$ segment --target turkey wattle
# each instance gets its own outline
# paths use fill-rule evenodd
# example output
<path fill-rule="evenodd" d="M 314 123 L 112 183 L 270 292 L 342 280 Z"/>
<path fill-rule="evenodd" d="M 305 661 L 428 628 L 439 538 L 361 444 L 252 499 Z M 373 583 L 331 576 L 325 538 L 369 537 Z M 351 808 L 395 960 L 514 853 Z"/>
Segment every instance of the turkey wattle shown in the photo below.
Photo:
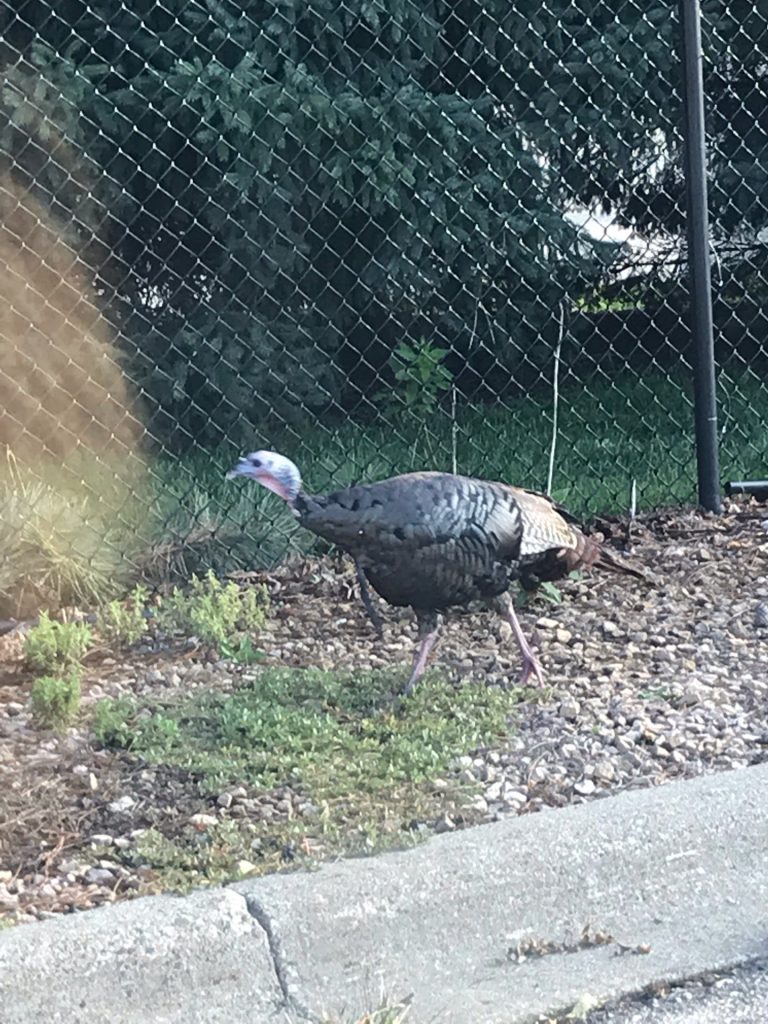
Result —
<path fill-rule="evenodd" d="M 405 693 L 412 692 L 439 634 L 440 612 L 480 599 L 491 604 L 511 626 L 523 658 L 522 685 L 533 675 L 543 683 L 541 668 L 521 629 L 507 588 L 516 579 L 527 589 L 563 577 L 576 568 L 598 565 L 641 578 L 643 574 L 627 566 L 578 529 L 566 514 L 543 495 L 499 483 L 439 472 L 411 473 L 318 496 L 304 494 L 298 468 L 287 457 L 263 450 L 241 458 L 226 478 L 249 477 L 280 496 L 292 509 L 302 526 L 350 553 L 375 591 L 391 605 L 411 607 L 417 616 L 419 643 Z"/>

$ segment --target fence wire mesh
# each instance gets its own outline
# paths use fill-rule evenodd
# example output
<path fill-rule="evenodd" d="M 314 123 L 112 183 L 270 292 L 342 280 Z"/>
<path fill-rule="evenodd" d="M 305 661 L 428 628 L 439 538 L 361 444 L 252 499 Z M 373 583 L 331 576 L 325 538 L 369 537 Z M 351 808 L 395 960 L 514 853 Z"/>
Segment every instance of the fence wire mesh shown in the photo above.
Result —
<path fill-rule="evenodd" d="M 1 595 L 18 610 L 21 592 L 60 589 L 80 595 L 133 573 L 269 565 L 306 542 L 273 498 L 223 481 L 223 473 L 241 449 L 274 448 L 294 458 L 312 490 L 419 468 L 454 470 L 546 490 L 580 514 L 671 504 L 696 497 L 685 240 L 679 18 L 668 2 L 552 0 L 545 4 L 387 0 L 170 0 L 133 3 L 28 0 L 3 5 L 0 104 L 0 442 L 6 447 Z M 762 475 L 766 450 L 763 379 L 766 363 L 768 162 L 768 15 L 760 4 L 704 1 L 703 7 L 716 337 L 724 471 L 735 476 Z"/>

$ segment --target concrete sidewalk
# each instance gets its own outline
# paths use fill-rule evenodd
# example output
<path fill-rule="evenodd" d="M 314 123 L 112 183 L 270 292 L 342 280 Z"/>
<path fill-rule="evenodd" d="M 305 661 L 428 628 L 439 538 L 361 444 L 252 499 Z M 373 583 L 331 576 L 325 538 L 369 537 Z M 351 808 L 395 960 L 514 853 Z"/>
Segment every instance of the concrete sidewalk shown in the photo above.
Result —
<path fill-rule="evenodd" d="M 255 1024 L 328 1018 L 343 1024 L 389 997 L 395 1002 L 412 995 L 411 1024 L 516 1024 L 570 1009 L 586 992 L 599 1002 L 638 990 L 653 981 L 676 979 L 768 954 L 768 764 L 615 797 L 434 838 L 416 850 L 330 865 L 316 872 L 273 876 L 184 898 L 154 897 L 0 933 L 0 1024 L 37 1024 L 41 1020 L 71 1024 Z M 616 941 L 584 948 L 577 942 L 586 925 Z M 546 954 L 519 961 L 507 951 L 530 939 Z"/>

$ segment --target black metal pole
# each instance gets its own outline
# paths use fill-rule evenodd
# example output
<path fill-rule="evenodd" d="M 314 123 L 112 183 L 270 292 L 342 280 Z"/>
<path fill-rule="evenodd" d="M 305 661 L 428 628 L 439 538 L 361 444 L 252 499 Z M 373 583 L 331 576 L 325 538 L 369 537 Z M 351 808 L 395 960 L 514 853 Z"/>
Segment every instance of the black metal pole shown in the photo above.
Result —
<path fill-rule="evenodd" d="M 717 513 L 721 512 L 715 364 L 714 353 L 707 189 L 701 30 L 699 0 L 680 0 L 679 4 L 683 34 L 683 93 L 685 117 L 684 143 L 687 204 L 686 210 L 690 296 L 690 326 L 694 344 L 694 390 L 695 426 L 699 502 L 705 509 Z"/>

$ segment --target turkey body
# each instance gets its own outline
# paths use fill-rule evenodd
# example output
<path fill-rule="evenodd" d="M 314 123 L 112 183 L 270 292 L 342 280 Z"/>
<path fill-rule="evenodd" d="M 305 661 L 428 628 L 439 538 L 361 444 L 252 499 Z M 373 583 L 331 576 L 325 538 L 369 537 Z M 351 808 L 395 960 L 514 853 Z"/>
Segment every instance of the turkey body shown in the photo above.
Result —
<path fill-rule="evenodd" d="M 230 475 L 250 476 L 284 497 L 304 527 L 348 552 L 376 592 L 391 605 L 412 607 L 418 620 L 420 642 L 405 692 L 409 692 L 425 668 L 439 629 L 439 613 L 480 599 L 493 606 L 510 624 L 523 657 L 522 683 L 533 673 L 542 682 L 541 669 L 523 633 L 507 590 L 516 579 L 527 589 L 563 577 L 575 568 L 598 565 L 642 578 L 642 574 L 609 553 L 576 526 L 572 517 L 545 496 L 501 483 L 437 472 L 411 473 L 314 497 L 301 491 L 299 471 L 288 459 L 271 452 L 259 452 L 242 459 Z"/>
<path fill-rule="evenodd" d="M 516 576 L 523 535 L 523 520 L 519 506 L 508 487 L 441 473 L 413 473 L 319 497 L 300 495 L 293 504 L 301 525 L 348 551 L 358 562 L 374 590 L 389 604 L 433 612 L 503 594 Z"/>

